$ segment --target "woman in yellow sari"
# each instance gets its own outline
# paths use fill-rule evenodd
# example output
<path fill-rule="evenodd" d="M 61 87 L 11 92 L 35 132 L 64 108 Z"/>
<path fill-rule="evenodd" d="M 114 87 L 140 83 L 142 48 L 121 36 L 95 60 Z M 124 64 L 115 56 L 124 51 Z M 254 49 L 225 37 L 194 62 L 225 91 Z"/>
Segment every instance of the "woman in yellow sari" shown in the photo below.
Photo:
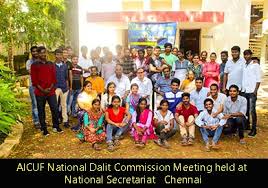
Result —
<path fill-rule="evenodd" d="M 189 70 L 187 74 L 187 79 L 183 80 L 182 84 L 181 85 L 180 90 L 184 91 L 185 92 L 189 93 L 194 90 L 196 89 L 195 82 L 195 75 L 193 71 L 191 70 Z"/>

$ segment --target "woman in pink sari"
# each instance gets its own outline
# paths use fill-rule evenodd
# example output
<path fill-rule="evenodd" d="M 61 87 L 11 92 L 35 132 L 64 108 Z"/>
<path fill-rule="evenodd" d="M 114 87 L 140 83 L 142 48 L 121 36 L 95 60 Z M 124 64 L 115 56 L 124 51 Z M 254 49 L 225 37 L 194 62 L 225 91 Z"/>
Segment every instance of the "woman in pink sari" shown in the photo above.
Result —
<path fill-rule="evenodd" d="M 135 142 L 135 145 L 139 147 L 144 147 L 146 143 L 147 139 L 157 139 L 157 137 L 154 133 L 153 124 L 153 112 L 146 108 L 147 106 L 147 102 L 146 98 L 140 98 L 136 111 L 133 113 L 132 118 L 132 128 L 131 133 L 134 138 Z"/>
<path fill-rule="evenodd" d="M 202 73 L 205 79 L 204 83 L 204 87 L 205 87 L 209 88 L 212 83 L 220 84 L 219 83 L 220 66 L 217 62 L 216 64 L 216 57 L 217 59 L 216 53 L 212 52 L 210 56 L 210 62 L 206 63 L 203 65 L 203 69 Z"/>

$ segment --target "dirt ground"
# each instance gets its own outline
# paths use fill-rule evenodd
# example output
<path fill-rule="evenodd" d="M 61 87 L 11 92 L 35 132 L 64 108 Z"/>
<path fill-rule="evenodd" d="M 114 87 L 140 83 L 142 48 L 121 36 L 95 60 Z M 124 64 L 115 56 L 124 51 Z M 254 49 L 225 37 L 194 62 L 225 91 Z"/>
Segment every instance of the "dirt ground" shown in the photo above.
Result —
<path fill-rule="evenodd" d="M 268 158 L 268 110 L 258 110 L 258 135 L 254 138 L 247 138 L 247 131 L 245 131 L 245 135 L 246 145 L 241 145 L 238 141 L 238 136 L 234 137 L 222 135 L 219 143 L 221 148 L 217 151 L 205 152 L 202 140 L 199 130 L 196 128 L 196 135 L 195 144 L 192 146 L 181 146 L 179 142 L 180 138 L 179 132 L 169 140 L 171 146 L 169 149 L 158 147 L 151 139 L 147 144 L 145 148 L 136 148 L 132 139 L 128 134 L 121 142 L 121 144 L 117 150 L 113 152 L 109 152 L 105 143 L 100 146 L 104 149 L 100 151 L 94 151 L 89 143 L 81 143 L 76 137 L 74 132 L 69 129 L 64 128 L 64 133 L 59 134 L 52 132 L 50 113 L 47 113 L 48 119 L 46 120 L 50 123 L 48 130 L 51 134 L 47 137 L 44 137 L 41 133 L 41 131 L 34 128 L 31 120 L 31 116 L 25 118 L 24 125 L 24 132 L 20 143 L 17 145 L 8 158 Z M 71 119 L 71 124 L 75 124 L 75 119 Z"/>

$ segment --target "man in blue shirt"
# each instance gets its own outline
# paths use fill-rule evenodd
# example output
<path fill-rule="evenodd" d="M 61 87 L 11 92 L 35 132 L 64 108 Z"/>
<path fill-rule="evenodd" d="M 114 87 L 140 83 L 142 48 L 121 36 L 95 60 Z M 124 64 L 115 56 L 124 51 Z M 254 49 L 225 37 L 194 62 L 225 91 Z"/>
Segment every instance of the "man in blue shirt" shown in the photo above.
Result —
<path fill-rule="evenodd" d="M 176 106 L 182 101 L 182 97 L 181 96 L 183 92 L 179 90 L 180 82 L 180 80 L 176 78 L 174 78 L 173 80 L 172 78 L 171 85 L 171 91 L 169 92 L 164 93 L 164 99 L 168 100 L 169 104 L 169 110 L 174 114 L 176 110 Z"/>
<path fill-rule="evenodd" d="M 208 97 L 209 89 L 204 87 L 203 86 L 203 79 L 199 77 L 195 79 L 196 90 L 195 90 L 190 93 L 191 95 L 191 97 L 190 97 L 192 101 L 193 101 L 199 112 L 199 113 L 204 110 L 204 102 L 207 97 Z"/>
<path fill-rule="evenodd" d="M 156 94 L 155 111 L 157 107 L 159 107 L 160 102 L 163 98 L 164 97 L 164 93 L 170 92 L 171 90 L 170 84 L 171 85 L 170 69 L 169 67 L 165 67 L 163 70 L 163 72 L 164 76 L 160 76 L 156 81 L 155 85 L 154 86 L 154 90 Z"/>

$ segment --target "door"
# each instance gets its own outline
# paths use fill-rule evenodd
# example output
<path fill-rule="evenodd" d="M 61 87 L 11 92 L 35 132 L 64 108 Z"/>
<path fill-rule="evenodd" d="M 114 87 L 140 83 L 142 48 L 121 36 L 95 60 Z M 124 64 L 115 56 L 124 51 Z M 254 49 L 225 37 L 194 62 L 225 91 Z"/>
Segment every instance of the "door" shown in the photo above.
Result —
<path fill-rule="evenodd" d="M 193 52 L 191 53 L 200 53 L 200 29 L 196 29 L 192 30 L 180 30 L 180 49 L 184 51 L 185 54 L 188 50 L 190 50 Z"/>

